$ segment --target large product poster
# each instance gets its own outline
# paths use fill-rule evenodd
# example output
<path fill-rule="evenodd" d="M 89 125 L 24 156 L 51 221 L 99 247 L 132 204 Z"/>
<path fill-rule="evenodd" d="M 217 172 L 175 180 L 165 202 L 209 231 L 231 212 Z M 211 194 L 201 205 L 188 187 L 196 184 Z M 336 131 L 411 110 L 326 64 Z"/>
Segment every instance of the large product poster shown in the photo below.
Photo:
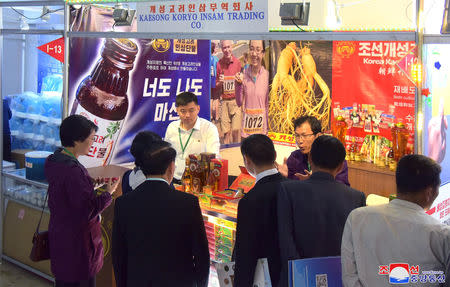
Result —
<path fill-rule="evenodd" d="M 410 133 L 407 151 L 413 151 L 413 147 L 415 120 L 415 84 L 409 76 L 414 59 L 415 42 L 384 42 L 380 41 L 370 42 L 348 42 L 334 41 L 333 46 L 333 88 L 332 125 L 338 116 L 344 117 L 348 127 L 346 139 L 347 147 L 354 141 L 359 149 L 369 137 L 376 136 L 389 151 L 389 143 L 392 139 L 391 129 L 395 124 L 402 123 Z"/>
<path fill-rule="evenodd" d="M 331 101 L 332 71 L 332 41 L 271 41 L 271 58 L 272 80 L 270 92 L 269 109 L 269 136 L 277 143 L 291 146 L 295 146 L 293 134 L 294 130 L 293 124 L 293 120 L 301 116 L 306 115 L 314 116 L 320 120 L 324 130 L 328 130 Z"/>
<path fill-rule="evenodd" d="M 195 93 L 198 97 L 201 108 L 199 116 L 209 120 L 209 105 L 210 77 L 209 56 L 210 42 L 206 40 L 164 39 L 101 39 L 73 38 L 70 43 L 71 47 L 69 78 L 69 114 L 83 114 L 96 123 L 99 128 L 88 156 L 80 157 L 80 161 L 87 167 L 99 166 L 111 163 L 116 164 L 135 161 L 128 150 L 136 133 L 148 129 L 164 136 L 166 128 L 170 122 L 178 119 L 175 104 L 175 97 L 179 92 L 188 91 Z"/>

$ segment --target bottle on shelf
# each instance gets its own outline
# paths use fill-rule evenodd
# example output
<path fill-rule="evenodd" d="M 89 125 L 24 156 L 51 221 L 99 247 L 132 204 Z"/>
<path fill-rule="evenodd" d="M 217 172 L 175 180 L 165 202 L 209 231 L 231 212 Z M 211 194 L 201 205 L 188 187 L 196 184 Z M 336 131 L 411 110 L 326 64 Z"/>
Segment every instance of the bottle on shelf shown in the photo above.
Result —
<path fill-rule="evenodd" d="M 190 170 L 190 160 L 188 156 L 185 161 L 186 167 L 185 165 L 185 170 L 182 176 L 182 183 L 184 187 L 185 192 L 190 193 L 191 191 L 191 184 L 192 178 Z"/>
<path fill-rule="evenodd" d="M 356 144 L 355 137 L 352 137 L 352 142 L 350 148 L 350 161 L 356 161 L 357 146 Z"/>
<path fill-rule="evenodd" d="M 347 131 L 347 127 L 348 127 L 344 117 L 343 117 L 339 115 L 335 120 L 335 121 L 332 127 L 332 132 L 333 136 L 339 139 L 344 145 L 345 147 L 345 138 Z"/>
<path fill-rule="evenodd" d="M 396 167 L 396 162 L 394 156 L 394 151 L 391 143 L 391 147 L 387 155 L 387 165 L 388 165 L 390 170 L 393 171 L 395 171 Z"/>
<path fill-rule="evenodd" d="M 391 130 L 393 141 L 393 146 L 394 158 L 397 163 L 400 159 L 402 157 L 406 154 L 407 143 L 408 141 L 409 135 L 408 131 L 405 126 L 401 121 L 393 126 Z"/>

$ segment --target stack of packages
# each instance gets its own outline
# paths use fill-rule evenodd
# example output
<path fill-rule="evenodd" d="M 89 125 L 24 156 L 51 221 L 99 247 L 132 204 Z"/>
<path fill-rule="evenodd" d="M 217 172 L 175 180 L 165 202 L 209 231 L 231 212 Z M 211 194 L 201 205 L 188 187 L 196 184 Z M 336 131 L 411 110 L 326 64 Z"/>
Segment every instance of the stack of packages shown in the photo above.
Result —
<path fill-rule="evenodd" d="M 233 250 L 233 246 L 235 239 L 235 227 L 233 227 L 234 223 L 224 220 L 220 220 L 222 224 L 216 224 L 214 229 L 215 237 L 215 260 L 219 262 L 231 262 L 231 259 Z"/>
<path fill-rule="evenodd" d="M 207 237 L 209 250 L 211 260 L 215 260 L 215 242 L 214 227 L 214 223 L 208 221 L 208 217 L 207 216 L 203 216 L 204 226 L 205 224 L 205 229 Z"/>
<path fill-rule="evenodd" d="M 203 217 L 207 236 L 210 255 L 210 259 L 219 262 L 231 262 L 233 248 L 235 240 L 235 236 L 236 224 L 233 222 L 218 218 L 205 216 Z"/>

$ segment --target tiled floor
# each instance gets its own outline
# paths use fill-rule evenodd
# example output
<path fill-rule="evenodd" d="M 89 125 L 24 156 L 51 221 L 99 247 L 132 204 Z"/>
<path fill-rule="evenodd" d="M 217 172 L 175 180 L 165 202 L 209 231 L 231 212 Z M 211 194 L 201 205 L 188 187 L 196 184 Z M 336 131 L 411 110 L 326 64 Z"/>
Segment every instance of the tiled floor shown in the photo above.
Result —
<path fill-rule="evenodd" d="M 45 279 L 42 278 L 34 274 L 15 265 L 4 260 L 0 261 L 0 287 L 50 287 L 54 285 Z"/>

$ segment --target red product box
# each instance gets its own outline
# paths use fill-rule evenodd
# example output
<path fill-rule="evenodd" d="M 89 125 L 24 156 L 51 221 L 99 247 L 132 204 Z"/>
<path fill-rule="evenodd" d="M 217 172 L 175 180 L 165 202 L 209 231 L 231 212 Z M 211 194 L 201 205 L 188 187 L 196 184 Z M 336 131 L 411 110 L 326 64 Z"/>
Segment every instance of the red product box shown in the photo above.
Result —
<path fill-rule="evenodd" d="M 218 178 L 218 189 L 219 191 L 224 190 L 228 188 L 228 160 L 226 159 L 219 159 L 215 158 L 217 159 L 211 159 L 211 162 L 214 163 L 214 170 L 211 172 L 215 175 L 214 176 Z"/>
<path fill-rule="evenodd" d="M 241 189 L 246 193 L 255 185 L 256 179 L 248 173 L 248 172 L 245 167 L 241 166 L 239 166 L 241 173 L 232 184 L 229 188 L 237 191 L 237 190 Z"/>

